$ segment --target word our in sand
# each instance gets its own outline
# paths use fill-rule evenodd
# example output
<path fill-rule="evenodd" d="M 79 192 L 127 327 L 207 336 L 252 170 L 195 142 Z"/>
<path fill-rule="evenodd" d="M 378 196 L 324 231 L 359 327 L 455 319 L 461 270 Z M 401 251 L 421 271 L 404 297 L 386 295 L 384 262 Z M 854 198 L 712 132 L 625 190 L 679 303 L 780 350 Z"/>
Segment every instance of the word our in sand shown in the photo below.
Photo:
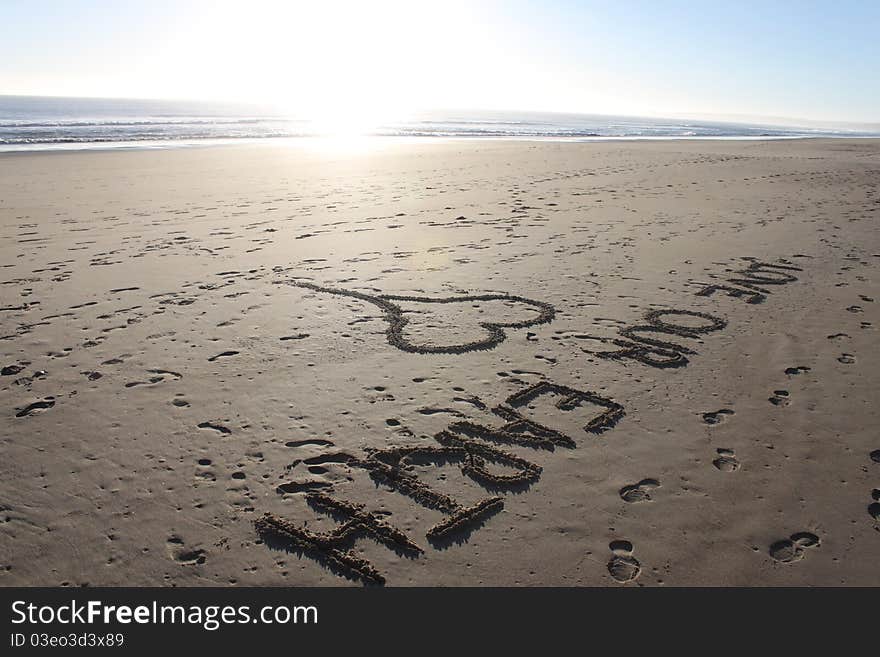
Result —
<path fill-rule="evenodd" d="M 348 456 L 343 460 L 348 466 L 365 470 L 373 480 L 427 508 L 441 512 L 444 518 L 428 530 L 426 537 L 437 548 L 456 540 L 464 540 L 489 517 L 504 508 L 504 499 L 492 492 L 523 490 L 540 478 L 543 469 L 537 464 L 496 447 L 492 443 L 524 446 L 537 450 L 577 447 L 574 438 L 524 417 L 518 410 L 545 396 L 554 396 L 556 410 L 569 411 L 588 404 L 600 409 L 583 427 L 584 433 L 599 434 L 613 427 L 625 414 L 620 404 L 594 393 L 543 381 L 515 393 L 493 409 L 493 413 L 507 421 L 501 427 L 494 427 L 469 421 L 455 421 L 433 436 L 438 445 L 369 450 L 363 457 Z M 306 499 L 310 506 L 346 520 L 330 533 L 315 533 L 268 512 L 255 522 L 256 529 L 262 536 L 279 538 L 341 574 L 359 578 L 366 582 L 384 583 L 384 578 L 372 564 L 345 548 L 356 535 L 367 535 L 398 552 L 416 555 L 423 551 L 402 532 L 360 506 L 319 493 L 307 493 Z M 453 463 L 458 464 L 463 474 L 487 490 L 491 495 L 472 505 L 464 506 L 452 497 L 429 486 L 408 471 L 413 463 L 438 467 Z M 513 469 L 512 474 L 500 474 L 489 469 L 487 463 Z"/>

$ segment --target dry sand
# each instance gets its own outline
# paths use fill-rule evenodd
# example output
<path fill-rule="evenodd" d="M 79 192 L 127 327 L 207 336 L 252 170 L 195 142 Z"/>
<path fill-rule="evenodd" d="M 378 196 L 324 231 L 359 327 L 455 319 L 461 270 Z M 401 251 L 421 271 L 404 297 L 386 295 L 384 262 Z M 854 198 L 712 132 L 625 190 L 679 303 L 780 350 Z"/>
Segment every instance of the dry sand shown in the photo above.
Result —
<path fill-rule="evenodd" d="M 880 303 L 880 144 L 875 140 L 608 143 L 452 142 L 390 143 L 356 152 L 288 145 L 199 148 L 188 150 L 3 155 L 0 159 L 0 446 L 0 585 L 355 585 L 384 578 L 388 585 L 748 585 L 880 585 L 880 480 L 878 307 Z"/>

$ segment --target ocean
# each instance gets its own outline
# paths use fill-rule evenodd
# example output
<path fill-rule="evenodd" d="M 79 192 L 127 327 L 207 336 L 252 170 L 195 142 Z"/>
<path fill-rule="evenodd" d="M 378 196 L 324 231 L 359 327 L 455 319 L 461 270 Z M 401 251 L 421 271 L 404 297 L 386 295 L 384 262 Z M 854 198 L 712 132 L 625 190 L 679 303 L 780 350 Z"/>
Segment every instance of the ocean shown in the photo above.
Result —
<path fill-rule="evenodd" d="M 13 96 L 0 96 L 0 151 L 124 147 L 145 148 L 228 142 L 236 140 L 257 140 L 323 136 L 333 131 L 320 122 L 286 115 L 271 109 L 241 104 L 173 101 Z M 719 122 L 598 115 L 514 112 L 437 111 L 422 112 L 407 119 L 373 125 L 364 134 L 387 137 L 548 139 L 588 140 L 630 138 L 750 138 L 857 137 L 880 136 L 880 131 L 837 130 Z"/>

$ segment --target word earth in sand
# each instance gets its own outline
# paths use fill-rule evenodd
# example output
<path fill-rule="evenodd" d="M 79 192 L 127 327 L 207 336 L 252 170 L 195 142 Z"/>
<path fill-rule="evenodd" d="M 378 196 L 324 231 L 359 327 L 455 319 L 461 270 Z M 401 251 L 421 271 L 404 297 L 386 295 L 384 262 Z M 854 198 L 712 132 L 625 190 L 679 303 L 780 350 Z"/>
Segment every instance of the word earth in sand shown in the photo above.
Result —
<path fill-rule="evenodd" d="M 466 540 L 471 531 L 505 505 L 502 496 L 490 496 L 470 506 L 464 506 L 451 497 L 430 487 L 408 472 L 413 463 L 439 465 L 459 463 L 462 473 L 490 492 L 525 489 L 540 478 L 542 467 L 488 443 L 511 444 L 552 451 L 557 447 L 574 448 L 577 443 L 570 436 L 525 418 L 516 409 L 526 406 L 545 395 L 556 395 L 555 409 L 569 411 L 586 403 L 603 409 L 582 428 L 586 433 L 599 434 L 613 427 L 624 415 L 623 406 L 599 395 L 548 382 L 540 382 L 510 396 L 491 411 L 508 422 L 498 428 L 467 421 L 453 422 L 433 437 L 441 446 L 408 447 L 371 450 L 362 458 L 347 455 L 344 461 L 348 466 L 366 470 L 372 479 L 428 508 L 441 512 L 446 517 L 427 531 L 427 539 L 438 548 L 454 540 Z M 343 516 L 347 521 L 332 532 L 320 534 L 295 525 L 269 512 L 254 523 L 258 532 L 270 541 L 275 537 L 324 564 L 339 574 L 381 584 L 385 579 L 370 563 L 345 548 L 345 543 L 358 534 L 365 534 L 396 551 L 404 550 L 417 554 L 422 550 L 398 529 L 378 519 L 376 515 L 364 512 L 362 507 L 318 493 L 308 493 L 306 499 L 311 506 L 329 510 L 337 517 Z M 499 474 L 488 469 L 487 462 L 515 470 L 511 474 Z"/>
<path fill-rule="evenodd" d="M 384 294 L 375 295 L 344 289 L 326 287 L 303 281 L 289 281 L 290 284 L 323 293 L 350 297 L 371 303 L 381 309 L 389 326 L 386 333 L 388 343 L 405 352 L 424 354 L 460 354 L 472 351 L 492 349 L 506 339 L 505 328 L 519 329 L 550 322 L 555 316 L 555 308 L 550 304 L 514 295 L 502 294 L 490 294 L 441 297 L 408 296 Z M 534 319 L 515 322 L 482 322 L 478 324 L 488 333 L 485 338 L 467 343 L 442 346 L 420 345 L 413 344 L 404 337 L 403 332 L 409 321 L 403 310 L 395 301 L 440 304 L 499 300 L 524 304 L 538 310 L 538 316 Z"/>

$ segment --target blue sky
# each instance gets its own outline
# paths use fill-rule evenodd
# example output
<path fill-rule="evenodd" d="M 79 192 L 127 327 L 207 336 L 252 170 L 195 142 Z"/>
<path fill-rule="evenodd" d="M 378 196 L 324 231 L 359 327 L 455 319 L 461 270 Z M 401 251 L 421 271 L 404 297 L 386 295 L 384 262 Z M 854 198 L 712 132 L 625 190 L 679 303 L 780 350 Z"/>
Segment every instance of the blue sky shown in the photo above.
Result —
<path fill-rule="evenodd" d="M 649 115 L 696 115 L 793 117 L 825 121 L 880 122 L 880 1 L 684 1 L 512 1 L 382 2 L 234 0 L 117 1 L 0 0 L 0 93 L 15 94 L 196 98 L 267 102 L 319 112 L 350 106 L 377 113 L 432 107 L 538 110 Z"/>

